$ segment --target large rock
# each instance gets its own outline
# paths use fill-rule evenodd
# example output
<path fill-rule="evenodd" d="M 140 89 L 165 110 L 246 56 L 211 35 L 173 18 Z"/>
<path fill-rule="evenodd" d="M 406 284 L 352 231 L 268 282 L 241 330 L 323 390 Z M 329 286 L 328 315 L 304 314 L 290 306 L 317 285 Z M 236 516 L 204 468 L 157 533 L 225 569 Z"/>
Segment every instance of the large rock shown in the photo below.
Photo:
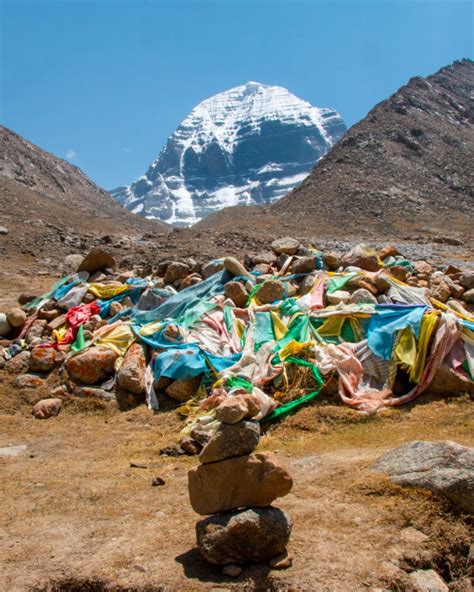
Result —
<path fill-rule="evenodd" d="M 244 287 L 240 282 L 236 281 L 231 281 L 226 283 L 224 290 L 225 297 L 231 299 L 238 308 L 244 308 L 246 305 L 248 297 L 248 294 Z"/>
<path fill-rule="evenodd" d="M 469 304 L 473 304 L 474 302 L 474 288 L 465 291 L 462 296 L 462 300 Z"/>
<path fill-rule="evenodd" d="M 31 346 L 36 344 L 41 341 L 47 325 L 47 321 L 43 319 L 36 319 L 29 328 L 26 337 L 27 344 Z"/>
<path fill-rule="evenodd" d="M 374 470 L 388 474 L 393 481 L 398 484 L 427 488 L 435 493 L 445 496 L 461 508 L 474 514 L 474 449 L 463 446 L 451 441 L 439 442 L 415 441 L 403 445 L 383 455 L 373 466 Z"/>
<path fill-rule="evenodd" d="M 12 327 L 8 321 L 7 316 L 5 313 L 0 313 L 0 338 L 3 337 L 7 337 L 10 333 L 12 329 Z"/>
<path fill-rule="evenodd" d="M 342 260 L 342 265 L 345 267 L 358 267 L 367 271 L 371 271 L 374 272 L 379 270 L 379 262 L 377 254 L 374 250 L 364 245 L 357 245 L 345 255 Z"/>
<path fill-rule="evenodd" d="M 200 384 L 201 378 L 197 376 L 196 378 L 186 379 L 181 380 L 181 379 L 174 380 L 165 390 L 169 397 L 179 402 L 186 402 L 195 395 Z"/>
<path fill-rule="evenodd" d="M 474 382 L 468 378 L 461 375 L 456 372 L 451 368 L 445 365 L 441 365 L 437 370 L 431 382 L 427 388 L 427 392 L 437 395 L 454 395 L 464 393 L 474 394 Z"/>
<path fill-rule="evenodd" d="M 307 257 L 301 257 L 297 259 L 293 263 L 291 268 L 291 272 L 295 274 L 302 274 L 309 273 L 313 272 L 316 268 L 316 261 L 315 257 L 309 256 Z"/>
<path fill-rule="evenodd" d="M 119 386 L 132 393 L 137 394 L 141 394 L 145 393 L 145 382 L 146 358 L 144 348 L 140 343 L 135 343 L 130 346 L 127 352 L 117 374 L 117 382 Z"/>
<path fill-rule="evenodd" d="M 12 327 L 22 327 L 26 321 L 27 317 L 26 313 L 21 308 L 15 307 L 7 311 L 7 319 Z"/>
<path fill-rule="evenodd" d="M 84 259 L 83 255 L 77 254 L 69 254 L 64 260 L 62 268 L 63 275 L 67 275 L 74 274 L 78 269 Z"/>
<path fill-rule="evenodd" d="M 449 592 L 449 588 L 439 575 L 434 570 L 430 569 L 428 570 L 417 570 L 409 574 L 409 577 L 413 592 Z"/>
<path fill-rule="evenodd" d="M 165 273 L 164 278 L 165 283 L 172 283 L 179 279 L 183 279 L 189 274 L 190 270 L 189 266 L 184 263 L 180 262 L 171 262 L 168 266 Z"/>
<path fill-rule="evenodd" d="M 200 521 L 196 525 L 197 544 L 200 551 L 206 560 L 213 564 L 224 565 L 231 563 L 244 564 L 248 562 L 266 562 L 275 557 L 284 553 L 291 533 L 292 521 L 283 510 L 273 507 L 265 508 L 251 508 L 238 512 L 213 516 Z"/>
<path fill-rule="evenodd" d="M 51 371 L 55 367 L 56 363 L 56 352 L 54 348 L 50 347 L 45 347 L 37 346 L 32 349 L 30 358 L 29 363 L 29 371 L 34 372 L 46 373 Z"/>
<path fill-rule="evenodd" d="M 41 387 L 45 384 L 45 381 L 41 378 L 35 375 L 28 374 L 24 374 L 16 377 L 13 382 L 13 387 L 20 389 L 37 389 Z"/>
<path fill-rule="evenodd" d="M 21 374 L 27 372 L 29 367 L 30 351 L 22 351 L 12 358 L 5 363 L 4 370 L 10 374 Z"/>
<path fill-rule="evenodd" d="M 331 251 L 323 253 L 323 261 L 329 270 L 336 271 L 340 267 L 342 262 L 341 258 L 339 254 Z"/>
<path fill-rule="evenodd" d="M 47 419 L 54 416 L 58 415 L 59 412 L 62 406 L 62 400 L 57 398 L 49 398 L 47 399 L 43 399 L 34 405 L 32 412 L 35 418 L 40 419 Z"/>
<path fill-rule="evenodd" d="M 293 482 L 288 470 L 284 467 L 273 453 L 265 452 L 252 455 L 228 459 L 213 463 L 200 465 L 190 470 L 188 474 L 188 482 L 191 505 L 197 513 L 205 515 L 253 506 L 262 507 L 270 505 L 276 498 L 284 496 L 291 490 Z"/>
<path fill-rule="evenodd" d="M 113 372 L 117 354 L 107 347 L 97 346 L 89 349 L 69 359 L 66 364 L 66 368 L 69 375 L 74 381 L 86 384 L 94 384 L 103 381 L 109 374 Z"/>
<path fill-rule="evenodd" d="M 285 297 L 286 293 L 285 285 L 281 281 L 277 280 L 268 280 L 263 283 L 258 291 L 257 296 L 258 299 L 261 304 L 273 303 L 272 302 L 283 299 Z"/>
<path fill-rule="evenodd" d="M 89 252 L 79 265 L 77 269 L 78 272 L 82 271 L 86 271 L 90 274 L 94 273 L 98 271 L 110 268 L 110 269 L 114 269 L 116 265 L 115 261 L 111 254 L 99 247 L 95 247 Z"/>
<path fill-rule="evenodd" d="M 254 421 L 240 421 L 239 423 L 233 424 L 221 423 L 209 441 L 200 453 L 199 459 L 201 463 L 208 463 L 222 460 L 228 458 L 237 457 L 249 454 L 257 447 L 260 436 L 260 426 L 258 422 Z"/>
<path fill-rule="evenodd" d="M 445 303 L 451 296 L 451 291 L 450 287 L 442 275 L 438 275 L 431 278 L 430 289 L 433 297 L 440 302 Z"/>
<path fill-rule="evenodd" d="M 202 267 L 201 274 L 204 279 L 206 279 L 210 277 L 216 273 L 224 269 L 224 265 L 223 260 L 213 260 L 208 263 Z"/>
<path fill-rule="evenodd" d="M 460 274 L 459 275 L 457 279 L 458 283 L 467 290 L 469 290 L 474 289 L 474 271 L 465 271 Z"/>
<path fill-rule="evenodd" d="M 377 304 L 377 300 L 373 294 L 368 290 L 364 288 L 360 288 L 353 292 L 350 298 L 350 303 L 362 304 L 366 303 L 371 304 Z"/>
<path fill-rule="evenodd" d="M 297 252 L 300 245 L 299 241 L 293 238 L 289 237 L 285 237 L 274 240 L 271 245 L 272 249 L 278 254 L 282 254 L 283 253 L 289 255 L 293 255 Z"/>
<path fill-rule="evenodd" d="M 238 395 L 225 398 L 216 409 L 216 418 L 218 421 L 230 424 L 234 424 L 245 418 L 248 418 L 256 416 L 260 410 L 255 398 L 251 395 Z"/>
<path fill-rule="evenodd" d="M 337 290 L 331 293 L 327 293 L 326 296 L 327 303 L 332 305 L 336 305 L 340 303 L 346 303 L 350 300 L 351 296 L 350 292 L 343 290 Z"/>

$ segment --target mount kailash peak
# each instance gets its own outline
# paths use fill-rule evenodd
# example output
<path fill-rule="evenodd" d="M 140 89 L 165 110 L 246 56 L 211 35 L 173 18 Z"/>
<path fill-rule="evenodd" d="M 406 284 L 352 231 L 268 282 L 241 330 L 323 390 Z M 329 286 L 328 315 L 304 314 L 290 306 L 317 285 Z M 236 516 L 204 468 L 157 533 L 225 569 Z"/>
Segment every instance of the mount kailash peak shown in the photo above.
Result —
<path fill-rule="evenodd" d="M 112 196 L 130 211 L 151 218 L 155 218 L 179 226 L 189 226 L 217 210 L 230 206 L 261 204 L 274 202 L 287 193 L 305 178 L 319 159 L 323 157 L 346 130 L 343 120 L 334 109 L 314 107 L 282 87 L 265 85 L 255 82 L 248 83 L 218 94 L 199 103 L 181 123 L 143 176 L 127 187 L 120 187 L 111 191 Z"/>

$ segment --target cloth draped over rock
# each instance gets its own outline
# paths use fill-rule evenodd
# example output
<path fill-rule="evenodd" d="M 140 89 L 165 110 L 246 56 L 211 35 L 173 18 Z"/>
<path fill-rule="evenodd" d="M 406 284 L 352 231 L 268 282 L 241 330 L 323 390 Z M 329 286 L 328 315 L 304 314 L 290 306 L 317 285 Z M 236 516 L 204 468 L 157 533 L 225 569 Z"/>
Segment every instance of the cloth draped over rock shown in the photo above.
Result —
<path fill-rule="evenodd" d="M 259 419 L 273 419 L 284 416 L 315 397 L 329 380 L 337 376 L 339 396 L 345 403 L 358 410 L 370 412 L 411 401 L 428 387 L 438 368 L 444 363 L 472 381 L 474 366 L 474 320 L 427 297 L 423 289 L 413 287 L 393 278 L 383 270 L 371 273 L 373 279 L 383 278 L 388 286 L 386 304 L 353 303 L 329 305 L 326 296 L 337 292 L 358 276 L 360 272 L 334 273 L 318 270 L 309 291 L 299 297 L 284 295 L 283 299 L 262 305 L 258 299 L 258 282 L 250 292 L 246 308 L 238 308 L 224 296 L 226 282 L 240 280 L 227 271 L 219 271 L 203 281 L 177 292 L 171 288 L 156 288 L 151 280 L 138 278 L 119 285 L 88 283 L 83 277 L 71 276 L 61 280 L 31 306 L 37 310 L 50 298 L 56 299 L 59 306 L 67 310 L 64 325 L 54 332 L 58 345 L 74 343 L 72 356 L 94 344 L 109 348 L 122 358 L 134 341 L 139 341 L 151 351 L 146 378 L 149 405 L 156 409 L 159 402 L 152 388 L 162 377 L 182 381 L 201 377 L 201 387 L 194 398 L 180 409 L 189 416 L 188 428 L 214 424 L 213 408 L 224 398 L 241 393 L 251 394 L 260 404 Z M 85 341 L 83 325 L 95 315 L 105 318 L 109 316 L 112 303 L 122 301 L 129 296 L 128 305 L 94 331 L 92 340 Z M 308 386 L 290 401 L 280 395 L 290 383 L 292 372 L 309 373 Z M 400 372 L 405 373 L 405 390 L 394 395 L 394 385 Z M 80 303 L 86 291 L 97 299 L 88 305 Z M 245 275 L 243 283 L 253 280 Z"/>

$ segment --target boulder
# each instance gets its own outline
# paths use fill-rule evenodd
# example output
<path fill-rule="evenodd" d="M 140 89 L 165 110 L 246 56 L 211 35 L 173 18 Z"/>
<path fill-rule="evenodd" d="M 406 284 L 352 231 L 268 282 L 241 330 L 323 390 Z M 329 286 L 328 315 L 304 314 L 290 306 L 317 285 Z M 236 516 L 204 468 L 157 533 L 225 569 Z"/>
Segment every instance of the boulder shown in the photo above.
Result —
<path fill-rule="evenodd" d="M 327 268 L 332 271 L 336 271 L 342 264 L 342 260 L 339 254 L 334 252 L 330 251 L 323 254 L 323 261 Z"/>
<path fill-rule="evenodd" d="M 195 395 L 199 387 L 201 379 L 202 378 L 198 377 L 185 380 L 174 380 L 165 390 L 169 397 L 179 402 L 186 402 Z"/>
<path fill-rule="evenodd" d="M 400 255 L 400 253 L 396 246 L 392 245 L 387 245 L 378 251 L 378 257 L 382 260 L 383 260 L 389 257 L 395 257 L 399 255 Z"/>
<path fill-rule="evenodd" d="M 265 562 L 284 553 L 290 537 L 293 522 L 283 510 L 273 507 L 265 508 L 250 508 L 237 512 L 212 516 L 196 523 L 196 531 L 198 548 L 206 560 L 213 564 L 224 565 L 229 563 L 244 564 L 250 562 Z"/>
<path fill-rule="evenodd" d="M 462 300 L 467 303 L 470 304 L 474 303 L 474 289 L 469 289 L 464 292 L 462 296 Z"/>
<path fill-rule="evenodd" d="M 197 513 L 205 515 L 253 506 L 261 507 L 270 505 L 276 498 L 284 496 L 291 490 L 293 482 L 289 473 L 272 452 L 265 452 L 223 460 L 208 464 L 202 464 L 190 470 L 188 474 L 188 485 L 191 504 L 193 508 Z"/>
<path fill-rule="evenodd" d="M 183 279 L 188 275 L 190 270 L 188 266 L 184 263 L 178 262 L 171 262 L 168 266 L 165 273 L 164 278 L 165 283 L 169 284 L 175 282 L 176 280 Z"/>
<path fill-rule="evenodd" d="M 404 266 L 400 265 L 393 265 L 389 267 L 388 266 L 387 270 L 391 276 L 400 281 L 405 282 L 407 279 L 409 275 L 408 271 Z"/>
<path fill-rule="evenodd" d="M 243 276 L 253 278 L 253 277 L 247 270 L 242 263 L 239 262 L 236 258 L 232 257 L 226 257 L 223 262 L 224 268 L 230 273 L 235 276 Z"/>
<path fill-rule="evenodd" d="M 260 436 L 260 426 L 258 422 L 252 421 L 241 421 L 235 424 L 221 423 L 209 441 L 200 453 L 199 459 L 201 463 L 208 463 L 249 454 L 257 447 Z"/>
<path fill-rule="evenodd" d="M 251 257 L 251 265 L 263 264 L 272 265 L 277 262 L 277 258 L 274 252 L 266 251 L 268 252 L 261 252 Z"/>
<path fill-rule="evenodd" d="M 216 409 L 216 418 L 218 421 L 230 424 L 234 424 L 246 418 L 255 417 L 259 412 L 259 408 L 255 401 L 251 395 L 238 395 L 227 397 Z"/>
<path fill-rule="evenodd" d="M 114 269 L 116 265 L 115 261 L 111 254 L 100 247 L 94 247 L 86 256 L 79 265 L 77 269 L 78 272 L 85 271 L 91 274 L 97 271 L 107 269 Z"/>
<path fill-rule="evenodd" d="M 7 316 L 5 313 L 0 313 L 0 337 L 7 337 L 10 333 L 12 329 L 12 327 L 8 321 Z"/>
<path fill-rule="evenodd" d="M 225 297 L 231 299 L 238 308 L 245 308 L 248 297 L 248 294 L 244 287 L 240 282 L 236 281 L 231 281 L 226 283 L 224 290 Z"/>
<path fill-rule="evenodd" d="M 271 245 L 271 246 L 275 253 L 280 254 L 294 255 L 298 250 L 300 243 L 299 241 L 293 238 L 289 237 L 284 237 L 274 240 Z"/>
<path fill-rule="evenodd" d="M 439 575 L 432 568 L 427 570 L 417 570 L 409 574 L 409 579 L 412 586 L 412 592 L 449 592 L 449 588 Z"/>
<path fill-rule="evenodd" d="M 54 348 L 50 347 L 46 347 L 36 346 L 31 350 L 31 354 L 29 362 L 29 370 L 32 372 L 48 373 L 55 367 L 56 363 L 56 352 Z"/>
<path fill-rule="evenodd" d="M 115 393 L 107 391 L 98 387 L 82 386 L 74 386 L 73 391 L 74 396 L 81 398 L 90 398 L 107 401 L 111 401 L 115 399 Z"/>
<path fill-rule="evenodd" d="M 459 284 L 467 290 L 469 290 L 474 289 L 474 271 L 464 271 L 457 276 L 457 280 Z"/>
<path fill-rule="evenodd" d="M 413 263 L 413 266 L 417 275 L 428 276 L 433 272 L 433 268 L 432 265 L 425 261 L 420 260 Z"/>
<path fill-rule="evenodd" d="M 223 260 L 213 260 L 202 267 L 201 274 L 204 279 L 206 279 L 210 277 L 216 273 L 224 269 L 224 265 Z"/>
<path fill-rule="evenodd" d="M 372 467 L 375 471 L 386 473 L 396 484 L 426 488 L 437 494 L 445 496 L 461 509 L 474 514 L 474 448 L 469 448 L 451 441 L 440 442 L 414 441 L 403 445 L 384 454 Z"/>
<path fill-rule="evenodd" d="M 342 259 L 342 265 L 346 268 L 350 266 L 356 267 L 368 271 L 376 272 L 379 268 L 379 260 L 377 254 L 374 249 L 369 248 L 364 245 L 357 245 L 347 253 Z"/>
<path fill-rule="evenodd" d="M 31 346 L 31 345 L 35 344 L 40 341 L 43 336 L 45 329 L 48 324 L 46 320 L 42 319 L 36 319 L 29 328 L 26 337 L 27 344 Z"/>
<path fill-rule="evenodd" d="M 307 256 L 309 257 L 300 257 L 294 261 L 291 267 L 291 272 L 295 274 L 312 273 L 316 268 L 316 261 L 315 257 Z"/>
<path fill-rule="evenodd" d="M 95 384 L 104 380 L 108 375 L 114 371 L 114 367 L 117 356 L 115 352 L 108 348 L 101 346 L 96 346 L 90 348 L 84 352 L 72 357 L 67 361 L 66 366 L 67 371 L 72 380 L 80 383 L 89 384 Z"/>
<path fill-rule="evenodd" d="M 474 394 L 474 382 L 460 374 L 456 372 L 450 367 L 442 364 L 437 370 L 432 380 L 427 388 L 427 392 L 437 395 L 454 395 L 464 393 Z"/>
<path fill-rule="evenodd" d="M 377 304 L 377 300 L 373 294 L 369 290 L 361 288 L 353 292 L 350 298 L 351 303 L 361 304 L 365 303 L 372 304 Z"/>
<path fill-rule="evenodd" d="M 82 262 L 84 258 L 81 254 L 69 254 L 64 260 L 62 267 L 62 271 L 63 275 L 70 275 L 75 273 L 78 269 Z"/>
<path fill-rule="evenodd" d="M 180 289 L 185 289 L 189 287 L 198 283 L 202 282 L 202 277 L 197 273 L 191 273 L 182 280 L 180 285 Z"/>
<path fill-rule="evenodd" d="M 340 290 L 333 291 L 335 292 L 325 294 L 328 304 L 336 305 L 340 303 L 346 303 L 351 299 L 351 295 L 348 291 Z"/>
<path fill-rule="evenodd" d="M 117 376 L 117 384 L 126 390 L 135 394 L 143 394 L 146 390 L 145 383 L 146 357 L 144 347 L 139 343 L 133 343 L 130 347 L 125 355 L 123 362 L 118 371 Z"/>
<path fill-rule="evenodd" d="M 430 288 L 433 298 L 443 303 L 447 302 L 447 301 L 451 296 L 451 291 L 449 286 L 442 275 L 440 276 L 435 276 L 431 278 Z"/>
<path fill-rule="evenodd" d="M 37 376 L 29 374 L 24 374 L 16 377 L 13 382 L 13 387 L 20 389 L 35 389 L 39 388 L 45 384 L 44 380 Z"/>
<path fill-rule="evenodd" d="M 12 327 L 22 327 L 26 321 L 27 317 L 26 313 L 21 308 L 15 307 L 7 311 L 7 319 L 9 323 Z"/>
<path fill-rule="evenodd" d="M 285 285 L 281 281 L 277 280 L 266 280 L 261 286 L 257 293 L 257 297 L 260 303 L 263 304 L 271 303 L 275 301 L 283 299 L 285 297 L 286 293 Z"/>
<path fill-rule="evenodd" d="M 8 228 L 4 226 L 0 226 L 0 236 L 4 236 L 8 235 Z"/>
<path fill-rule="evenodd" d="M 21 294 L 18 298 L 18 304 L 23 305 L 27 304 L 32 301 L 36 298 L 42 294 L 35 292 L 26 292 Z"/>
<path fill-rule="evenodd" d="M 22 351 L 5 363 L 4 370 L 10 374 L 21 374 L 27 372 L 29 367 L 30 351 Z"/>
<path fill-rule="evenodd" d="M 48 399 L 43 399 L 34 405 L 32 412 L 35 418 L 40 419 L 47 419 L 54 416 L 58 415 L 59 412 L 62 406 L 62 400 L 57 398 L 46 398 Z"/>

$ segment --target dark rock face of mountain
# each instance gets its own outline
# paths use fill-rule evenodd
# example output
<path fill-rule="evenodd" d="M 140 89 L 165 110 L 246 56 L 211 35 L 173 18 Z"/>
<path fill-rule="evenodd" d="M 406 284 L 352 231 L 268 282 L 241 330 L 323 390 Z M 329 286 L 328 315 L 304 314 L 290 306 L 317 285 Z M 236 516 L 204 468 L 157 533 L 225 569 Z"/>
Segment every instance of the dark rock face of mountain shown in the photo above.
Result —
<path fill-rule="evenodd" d="M 273 215 L 291 217 L 295 224 L 303 220 L 316 231 L 322 228 L 355 232 L 368 228 L 377 233 L 396 235 L 400 232 L 420 233 L 453 230 L 472 236 L 472 210 L 474 203 L 473 149 L 474 145 L 474 114 L 471 94 L 474 84 L 474 63 L 470 60 L 461 60 L 426 78 L 416 77 L 392 96 L 375 107 L 363 120 L 348 131 L 344 137 L 316 167 L 302 184 L 273 206 Z"/>
<path fill-rule="evenodd" d="M 146 174 L 129 187 L 121 187 L 110 192 L 117 200 L 131 211 L 152 218 L 156 218 L 181 226 L 188 226 L 216 211 L 228 206 L 272 203 L 304 179 L 313 166 L 343 134 L 346 128 L 340 116 L 333 109 L 319 109 L 298 98 L 282 87 L 268 86 L 253 82 L 219 94 L 200 103 L 180 125 L 170 138 L 158 157 L 152 164 Z"/>

